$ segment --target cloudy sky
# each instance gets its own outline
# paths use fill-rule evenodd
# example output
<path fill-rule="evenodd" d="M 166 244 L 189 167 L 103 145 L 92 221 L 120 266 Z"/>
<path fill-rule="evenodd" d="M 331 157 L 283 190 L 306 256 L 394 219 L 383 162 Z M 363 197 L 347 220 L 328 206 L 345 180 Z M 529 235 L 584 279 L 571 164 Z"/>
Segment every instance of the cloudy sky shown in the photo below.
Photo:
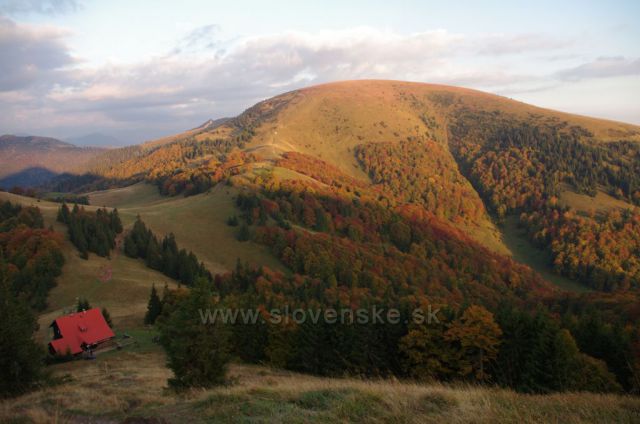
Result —
<path fill-rule="evenodd" d="M 330 1 L 242 1 L 184 0 L 180 1 L 84 0 L 0 0 L 0 133 L 27 133 L 65 138 L 96 132 L 113 135 L 127 142 L 138 142 L 191 128 L 209 119 L 235 115 L 258 101 L 288 90 L 332 80 L 376 78 L 433 82 L 472 87 L 546 107 L 640 124 L 640 1 L 522 1 L 500 2 L 464 1 Z"/>

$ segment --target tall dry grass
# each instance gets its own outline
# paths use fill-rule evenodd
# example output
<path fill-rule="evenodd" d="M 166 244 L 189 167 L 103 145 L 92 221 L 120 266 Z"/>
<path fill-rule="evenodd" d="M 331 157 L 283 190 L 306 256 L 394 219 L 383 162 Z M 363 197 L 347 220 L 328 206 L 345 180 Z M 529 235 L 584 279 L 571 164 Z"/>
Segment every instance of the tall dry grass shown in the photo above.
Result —
<path fill-rule="evenodd" d="M 0 403 L 0 422 L 69 423 L 83 422 L 116 423 L 128 418 L 155 420 L 145 422 L 296 422 L 453 423 L 537 423 L 542 422 L 565 423 L 617 422 L 628 423 L 640 422 L 640 399 L 626 396 L 587 394 L 524 395 L 505 390 L 461 385 L 419 384 L 389 380 L 371 380 L 320 378 L 257 366 L 233 364 L 230 368 L 230 384 L 224 387 L 177 394 L 165 388 L 170 372 L 164 366 L 164 358 L 161 352 L 142 353 L 120 352 L 91 361 L 67 363 L 56 367 L 54 375 L 66 380 L 57 385 Z"/>

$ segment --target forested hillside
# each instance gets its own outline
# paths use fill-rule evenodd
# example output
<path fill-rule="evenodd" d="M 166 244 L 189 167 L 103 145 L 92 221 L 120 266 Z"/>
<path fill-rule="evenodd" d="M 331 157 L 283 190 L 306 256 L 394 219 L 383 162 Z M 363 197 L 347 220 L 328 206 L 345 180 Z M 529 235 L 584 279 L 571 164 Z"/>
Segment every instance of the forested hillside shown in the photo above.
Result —
<path fill-rule="evenodd" d="M 634 287 L 637 278 L 634 260 L 639 245 L 634 234 L 608 244 L 603 215 L 583 214 L 572 225 L 592 234 L 579 248 L 571 248 L 575 242 L 561 235 L 577 231 L 554 231 L 567 224 L 538 218 L 536 214 L 551 216 L 563 215 L 567 205 L 560 206 L 558 199 L 567 190 L 591 196 L 605 192 L 631 208 L 640 201 L 640 131 L 637 127 L 549 111 L 483 93 L 450 87 L 396 82 L 362 81 L 324 85 L 288 93 L 260 103 L 238 117 L 215 126 L 194 130 L 169 142 L 144 146 L 130 159 L 108 161 L 108 168 L 95 168 L 95 173 L 108 178 L 99 180 L 117 184 L 143 179 L 157 184 L 161 193 L 168 195 L 193 195 L 204 191 L 228 177 L 244 172 L 247 164 L 275 160 L 275 165 L 326 183 L 355 190 L 388 208 L 428 212 L 453 224 L 484 245 L 501 253 L 508 252 L 489 214 L 499 223 L 506 215 L 526 213 L 522 222 L 536 245 L 553 255 L 549 265 L 557 272 L 588 286 L 605 290 Z M 340 171 L 341 182 L 326 176 L 335 174 Z M 607 244 L 606 248 L 598 248 L 596 243 Z"/>
<path fill-rule="evenodd" d="M 266 362 L 278 367 L 324 375 L 362 375 L 497 384 L 523 392 L 544 393 L 557 391 L 636 392 L 640 389 L 640 316 L 638 290 L 640 243 L 637 206 L 640 194 L 640 129 L 633 126 L 548 111 L 484 93 L 442 86 L 384 81 L 361 81 L 332 84 L 294 91 L 257 104 L 238 117 L 212 126 L 205 125 L 170 139 L 106 153 L 85 174 L 59 179 L 60 187 L 81 192 L 96 188 L 121 187 L 143 181 L 154 185 L 166 201 L 184 208 L 208 205 L 189 214 L 193 222 L 160 223 L 159 216 L 172 221 L 174 214 L 137 202 L 125 202 L 128 216 L 142 215 L 125 232 L 124 253 L 189 286 L 190 290 L 166 290 L 157 324 L 178 386 L 220 382 L 225 367 L 199 368 L 205 354 L 218 345 L 221 364 L 230 354 L 249 362 Z M 542 278 L 535 270 L 512 259 L 500 233 L 501 221 L 516 214 L 531 243 L 549 253 L 549 268 L 595 291 L 569 294 Z M 69 226 L 69 236 L 83 254 L 109 255 L 119 228 L 116 212 L 63 209 L 59 218 Z M 268 325 L 268 310 L 285 308 L 309 310 L 397 309 L 398 322 L 333 325 L 302 323 L 283 317 L 284 325 Z M 200 259 L 225 254 L 228 246 L 207 241 L 182 248 L 197 231 L 211 233 L 208 223 L 219 233 L 235 233 L 234 243 L 267 254 L 272 262 L 261 256 L 214 275 Z M 195 326 L 189 315 L 193 310 L 212 307 L 257 308 L 265 321 L 257 325 Z M 559 201 L 567 191 L 586 196 L 607 193 L 625 207 L 598 205 L 599 212 L 578 211 Z M 422 326 L 412 321 L 412 310 L 439 309 L 438 325 Z M 224 193 L 233 203 L 222 231 L 216 203 L 202 201 Z"/>
<path fill-rule="evenodd" d="M 47 294 L 56 284 L 56 277 L 60 276 L 64 260 L 61 250 L 62 236 L 51 229 L 44 228 L 42 215 L 37 207 L 22 207 L 4 200 L 0 205 L 0 278 L 7 281 L 14 295 L 22 299 L 35 309 L 42 310 L 47 306 Z"/>
<path fill-rule="evenodd" d="M 588 338 L 583 330 L 601 298 L 592 296 L 572 297 L 569 301 L 529 269 L 501 255 L 493 253 L 418 204 L 392 208 L 379 187 L 368 190 L 325 163 L 318 183 L 261 176 L 259 187 L 250 184 L 237 199 L 241 227 L 249 228 L 253 240 L 268 246 L 295 275 L 288 276 L 265 269 L 252 269 L 240 266 L 230 275 L 216 278 L 216 290 L 235 307 L 258 305 L 263 312 L 276 308 L 322 309 L 397 308 L 401 313 L 398 325 L 360 326 L 336 325 L 325 327 L 316 325 L 260 326 L 239 326 L 233 336 L 237 354 L 247 361 L 266 360 L 296 370 L 332 375 L 343 373 L 409 375 L 421 379 L 494 381 L 523 391 L 542 392 L 561 390 L 636 390 L 638 371 L 638 345 L 631 342 L 639 335 L 638 312 L 621 298 L 608 297 L 609 321 Z M 430 305 L 442 309 L 441 326 L 411 326 L 410 311 Z M 494 345 L 479 347 L 474 331 L 485 334 L 494 330 Z M 314 160 L 295 154 L 295 169 L 303 173 Z M 590 341 L 607 339 L 611 350 L 593 350 Z M 474 348 L 456 343 L 457 325 Z M 475 349 L 486 350 L 486 363 L 472 360 Z M 549 358 L 560 362 L 545 370 Z M 474 327 L 476 321 L 487 322 L 487 327 Z M 338 363 L 329 359 L 338 349 Z M 371 353 L 364 357 L 358 356 L 363 350 Z M 286 155 L 286 161 L 292 162 L 292 155 Z M 552 310 L 563 317 L 559 321 Z"/>
<path fill-rule="evenodd" d="M 583 128 L 556 122 L 535 126 L 525 122 L 514 122 L 511 117 L 498 114 L 481 114 L 464 111 L 450 127 L 450 144 L 465 173 L 500 220 L 507 214 L 522 213 L 521 222 L 534 242 L 540 247 L 551 250 L 554 268 L 557 272 L 582 282 L 596 289 L 609 291 L 624 290 L 638 287 L 638 260 L 640 248 L 640 233 L 637 226 L 638 209 L 633 209 L 640 199 L 640 143 L 621 140 L 600 143 L 593 139 L 593 134 Z M 587 214 L 580 214 L 558 204 L 558 197 L 565 186 L 572 187 L 576 192 L 594 196 L 600 190 L 629 203 L 628 208 L 621 211 L 614 209 L 601 216 L 596 215 L 595 209 Z"/>

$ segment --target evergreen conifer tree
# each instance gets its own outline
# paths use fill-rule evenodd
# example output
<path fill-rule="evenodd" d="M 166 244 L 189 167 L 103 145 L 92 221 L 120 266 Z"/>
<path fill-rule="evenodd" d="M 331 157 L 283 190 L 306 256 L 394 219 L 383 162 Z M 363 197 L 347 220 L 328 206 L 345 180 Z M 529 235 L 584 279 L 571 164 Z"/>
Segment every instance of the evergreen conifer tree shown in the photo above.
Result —
<path fill-rule="evenodd" d="M 144 319 L 144 323 L 148 325 L 153 325 L 158 317 L 162 311 L 162 304 L 154 284 L 152 287 L 150 297 L 148 303 L 147 312 Z"/>
<path fill-rule="evenodd" d="M 80 312 L 88 310 L 92 308 L 92 307 L 89 302 L 86 298 L 80 297 L 78 300 L 76 307 L 77 312 Z"/>
<path fill-rule="evenodd" d="M 175 388 L 198 387 L 209 387 L 225 383 L 227 364 L 229 360 L 228 330 L 224 325 L 218 322 L 214 323 L 203 323 L 200 314 L 217 306 L 212 295 L 209 282 L 204 279 L 199 279 L 191 290 L 186 298 L 180 299 L 169 316 L 162 320 L 159 327 L 160 331 L 160 342 L 165 349 L 168 359 L 168 367 L 174 372 L 174 377 L 168 383 Z"/>
<path fill-rule="evenodd" d="M 125 255 L 129 257 L 136 258 L 138 257 L 138 247 L 134 239 L 131 235 L 127 235 L 129 236 L 125 237 L 124 244 L 124 249 Z"/>
<path fill-rule="evenodd" d="M 240 227 L 237 236 L 238 241 L 248 241 L 250 238 L 250 233 L 249 228 L 246 223 L 243 223 Z"/>
<path fill-rule="evenodd" d="M 7 275 L 7 268 L 4 260 L 0 257 L 0 321 L 3 325 L 0 325 L 0 397 L 16 395 L 27 391 L 43 377 L 42 368 L 43 352 L 39 344 L 34 341 L 33 336 L 34 331 L 37 327 L 37 320 L 27 304 L 12 293 Z"/>

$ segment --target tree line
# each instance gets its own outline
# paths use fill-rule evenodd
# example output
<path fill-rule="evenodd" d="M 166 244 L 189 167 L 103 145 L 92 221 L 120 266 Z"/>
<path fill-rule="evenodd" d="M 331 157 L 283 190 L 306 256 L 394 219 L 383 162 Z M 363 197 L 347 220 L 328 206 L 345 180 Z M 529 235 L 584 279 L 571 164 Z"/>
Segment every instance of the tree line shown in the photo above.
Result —
<path fill-rule="evenodd" d="M 639 271 L 636 251 L 639 245 L 636 221 L 637 211 L 618 212 L 614 211 L 601 217 L 594 214 L 582 216 L 558 205 L 558 195 L 565 185 L 581 193 L 593 196 L 601 189 L 617 198 L 638 205 L 640 200 L 640 144 L 627 141 L 600 143 L 586 130 L 560 121 L 540 122 L 529 122 L 500 113 L 486 113 L 463 110 L 449 128 L 451 148 L 463 171 L 499 219 L 513 213 L 522 213 L 521 222 L 534 244 L 551 252 L 554 269 L 559 273 L 599 290 L 625 290 L 638 286 Z"/>
<path fill-rule="evenodd" d="M 240 265 L 231 273 L 216 277 L 214 285 L 200 279 L 190 291 L 166 289 L 161 302 L 153 291 L 148 308 L 159 305 L 158 324 L 161 335 L 160 339 L 168 354 L 168 364 L 175 374 L 170 384 L 179 388 L 220 384 L 224 382 L 227 362 L 233 357 L 252 363 L 267 363 L 277 367 L 313 374 L 329 376 L 351 375 L 373 377 L 395 376 L 423 381 L 461 381 L 499 385 L 528 393 L 546 393 L 563 391 L 621 392 L 623 388 L 604 360 L 588 355 L 580 349 L 571 331 L 563 327 L 543 308 L 532 314 L 513 304 L 504 303 L 493 313 L 479 305 L 468 304 L 458 309 L 449 309 L 444 305 L 437 322 L 411 323 L 411 305 L 374 303 L 383 310 L 399 306 L 398 323 L 305 321 L 300 323 L 286 316 L 275 324 L 267 313 L 275 307 L 308 308 L 312 307 L 341 311 L 352 306 L 338 300 L 333 303 L 301 303 L 296 293 L 297 283 L 264 268 L 258 269 Z M 194 317 L 198 310 L 222 310 L 254 307 L 261 313 L 255 323 L 234 322 L 205 324 Z"/>
<path fill-rule="evenodd" d="M 75 204 L 70 211 L 67 204 L 63 203 L 58 212 L 57 221 L 67 225 L 68 229 L 69 240 L 77 247 L 83 259 L 88 259 L 89 251 L 103 257 L 108 257 L 111 251 L 115 246 L 115 241 L 116 235 L 122 232 L 123 228 L 117 209 L 109 211 L 105 208 L 98 209 L 94 212 L 87 211 L 83 207 Z"/>
<path fill-rule="evenodd" d="M 47 303 L 47 296 L 51 288 L 55 287 L 55 280 L 60 274 L 65 260 L 61 250 L 62 240 L 60 234 L 50 229 L 45 229 L 42 215 L 37 207 L 25 207 L 5 201 L 0 203 L 0 260 L 5 264 L 6 277 L 13 293 L 28 303 L 28 305 L 37 310 L 45 310 Z"/>
<path fill-rule="evenodd" d="M 144 259 L 147 266 L 187 285 L 192 285 L 199 278 L 203 278 L 209 281 L 213 280 L 211 274 L 193 252 L 178 248 L 175 237 L 172 233 L 159 240 L 138 216 L 131 231 L 126 236 L 124 242 L 124 252 L 128 257 Z"/>
<path fill-rule="evenodd" d="M 46 309 L 48 292 L 55 286 L 55 279 L 61 274 L 64 258 L 61 248 L 62 242 L 61 235 L 50 229 L 43 228 L 43 219 L 39 209 L 35 207 L 25 207 L 6 201 L 0 203 L 0 323 L 0 397 L 7 397 L 23 393 L 35 387 L 47 378 L 43 370 L 44 351 L 41 345 L 35 341 L 33 335 L 38 326 L 35 310 L 40 311 Z"/>

